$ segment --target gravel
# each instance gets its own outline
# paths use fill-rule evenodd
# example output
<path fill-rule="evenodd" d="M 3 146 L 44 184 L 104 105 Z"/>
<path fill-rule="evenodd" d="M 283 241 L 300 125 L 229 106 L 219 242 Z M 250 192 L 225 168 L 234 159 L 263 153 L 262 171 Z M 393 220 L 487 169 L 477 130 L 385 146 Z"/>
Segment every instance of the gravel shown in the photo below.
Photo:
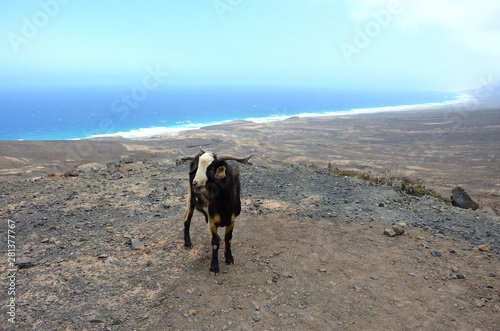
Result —
<path fill-rule="evenodd" d="M 105 169 L 79 173 L 76 177 L 59 179 L 44 177 L 28 181 L 22 180 L 0 184 L 1 199 L 0 218 L 16 221 L 16 246 L 20 279 L 18 297 L 30 296 L 32 302 L 20 301 L 19 325 L 26 327 L 39 320 L 38 329 L 57 329 L 62 325 L 71 325 L 75 329 L 86 329 L 92 322 L 94 329 L 103 323 L 113 329 L 142 323 L 155 317 L 145 317 L 144 307 L 154 307 L 164 301 L 173 304 L 162 308 L 175 310 L 175 290 L 166 277 L 182 277 L 184 271 L 197 275 L 191 266 L 171 254 L 184 254 L 181 229 L 187 194 L 187 160 L 169 164 L 146 161 L 133 163 L 116 162 L 109 165 Z M 429 196 L 414 197 L 387 187 L 380 187 L 360 179 L 340 176 L 304 165 L 277 164 L 270 168 L 245 164 L 240 166 L 242 191 L 242 213 L 237 222 L 245 222 L 245 217 L 250 215 L 266 219 L 279 218 L 296 220 L 300 227 L 316 223 L 357 223 L 367 225 L 384 225 L 377 234 L 391 243 L 408 237 L 387 238 L 382 235 L 383 228 L 391 228 L 397 223 L 405 223 L 407 227 L 424 229 L 435 241 L 453 237 L 471 247 L 483 245 L 481 254 L 496 257 L 500 249 L 500 223 L 496 217 L 483 212 L 459 209 Z M 275 270 L 276 260 L 286 257 L 296 242 L 289 242 L 290 246 L 278 247 L 248 259 L 246 263 L 262 264 L 257 271 L 266 291 L 284 286 L 300 277 L 295 269 Z M 437 263 L 439 259 L 422 260 L 438 249 L 430 239 L 415 239 L 415 246 L 430 248 L 417 257 L 412 253 L 412 262 L 423 267 L 428 263 Z M 202 260 L 194 259 L 200 269 L 208 272 L 208 255 L 203 253 L 207 233 L 197 233 L 198 250 Z M 184 319 L 195 319 L 210 313 L 196 307 L 196 313 L 189 308 L 178 314 Z M 314 269 L 322 278 L 340 272 L 332 266 L 317 264 Z M 386 275 L 373 270 L 363 276 L 373 284 L 386 281 Z M 265 302 L 251 302 L 252 312 L 267 313 Z M 440 252 L 448 259 L 452 254 L 458 258 L 462 252 L 440 247 Z M 148 243 L 143 249 L 131 249 L 132 238 Z M 237 242 L 235 251 L 254 250 L 248 243 Z M 124 289 L 137 289 L 138 298 L 122 296 Z M 468 273 L 451 275 L 448 267 L 446 275 L 454 280 L 472 276 Z M 201 301 L 195 293 L 185 292 L 185 301 Z M 299 243 L 306 241 L 297 227 L 294 237 Z M 230 289 L 229 283 L 212 284 L 209 278 L 208 285 Z M 494 282 L 497 270 L 488 270 L 488 279 Z M 356 284 L 355 291 L 365 291 L 366 283 Z M 296 312 L 277 312 L 293 319 Z M 408 269 L 401 273 L 401 278 L 413 276 Z M 237 301 L 233 308 L 239 310 L 246 303 Z M 30 267 L 21 267 L 24 260 L 31 261 Z M 297 287 L 289 290 L 302 294 L 302 289 Z M 95 304 L 99 303 L 99 314 L 95 314 Z M 304 307 L 311 305 L 304 296 Z M 267 231 L 264 224 L 258 231 Z M 158 296 L 147 296 L 158 291 Z M 421 276 L 410 279 L 416 282 Z"/>

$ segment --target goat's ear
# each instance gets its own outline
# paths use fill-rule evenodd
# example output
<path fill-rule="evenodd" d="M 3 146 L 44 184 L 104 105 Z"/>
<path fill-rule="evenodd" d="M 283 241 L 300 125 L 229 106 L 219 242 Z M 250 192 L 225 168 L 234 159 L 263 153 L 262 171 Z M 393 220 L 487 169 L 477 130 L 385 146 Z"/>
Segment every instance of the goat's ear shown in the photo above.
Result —
<path fill-rule="evenodd" d="M 224 179 L 226 176 L 226 168 L 225 166 L 221 166 L 217 168 L 216 172 L 215 177 L 220 180 Z"/>
<path fill-rule="evenodd" d="M 196 165 L 190 170 L 189 174 L 193 174 L 196 173 L 196 172 L 198 168 L 198 166 Z"/>

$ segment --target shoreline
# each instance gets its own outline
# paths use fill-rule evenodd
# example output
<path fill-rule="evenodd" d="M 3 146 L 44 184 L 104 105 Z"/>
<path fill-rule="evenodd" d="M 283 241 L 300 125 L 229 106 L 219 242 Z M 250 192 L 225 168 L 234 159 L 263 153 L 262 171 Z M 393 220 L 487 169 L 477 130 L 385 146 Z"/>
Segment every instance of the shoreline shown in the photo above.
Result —
<path fill-rule="evenodd" d="M 302 163 L 326 168 L 330 166 L 348 170 L 373 171 L 380 173 L 395 172 L 423 180 L 426 185 L 438 188 L 446 197 L 454 186 L 462 186 L 482 205 L 488 205 L 500 210 L 500 148 L 496 145 L 500 138 L 500 107 L 481 107 L 475 111 L 453 105 L 442 107 L 431 106 L 425 109 L 413 109 L 346 115 L 299 117 L 295 116 L 285 120 L 260 123 L 238 120 L 216 125 L 205 126 L 198 129 L 138 138 L 107 137 L 76 140 L 42 141 L 0 141 L 0 181 L 32 178 L 52 174 L 61 174 L 85 164 L 116 162 L 123 160 L 134 162 L 149 160 L 170 163 L 180 158 L 195 155 L 200 147 L 217 152 L 222 151 L 235 154 L 257 154 L 252 160 L 257 165 L 272 166 L 278 163 L 291 164 Z"/>
<path fill-rule="evenodd" d="M 454 100 L 408 105 L 389 106 L 368 108 L 355 108 L 348 110 L 341 110 L 310 113 L 304 112 L 292 115 L 271 115 L 263 117 L 250 117 L 239 119 L 233 119 L 203 123 L 190 123 L 185 126 L 171 127 L 154 127 L 134 129 L 129 131 L 123 131 L 114 133 L 93 135 L 89 137 L 83 138 L 69 139 L 72 140 L 106 138 L 119 138 L 130 139 L 154 137 L 154 136 L 174 134 L 180 132 L 195 130 L 213 126 L 222 125 L 236 121 L 249 121 L 258 124 L 269 123 L 288 120 L 295 117 L 300 118 L 328 117 L 345 116 L 354 116 L 362 114 L 375 114 L 389 112 L 397 112 L 426 110 L 452 106 L 457 106 L 461 104 L 466 104 L 475 98 L 470 94 L 459 92 Z"/>
<path fill-rule="evenodd" d="M 209 126 L 221 125 L 235 121 L 250 121 L 256 123 L 267 123 L 281 121 L 285 121 L 291 118 L 327 117 L 342 116 L 354 116 L 362 114 L 371 114 L 398 111 L 416 111 L 453 106 L 464 105 L 475 99 L 471 93 L 457 92 L 448 92 L 454 94 L 454 97 L 450 100 L 435 102 L 428 102 L 413 104 L 405 104 L 393 106 L 386 106 L 362 108 L 361 107 L 344 110 L 333 110 L 329 109 L 310 111 L 294 111 L 290 114 L 271 114 L 260 117 L 244 116 L 240 118 L 237 116 L 227 119 L 201 122 L 201 123 L 184 122 L 169 126 L 152 126 L 119 131 L 108 133 L 103 133 L 91 134 L 85 137 L 65 138 L 57 138 L 53 139 L 49 138 L 37 139 L 20 139 L 0 140 L 1 141 L 75 141 L 87 139 L 118 138 L 132 139 L 145 138 L 163 135 L 174 134 L 179 132 L 197 130 Z"/>

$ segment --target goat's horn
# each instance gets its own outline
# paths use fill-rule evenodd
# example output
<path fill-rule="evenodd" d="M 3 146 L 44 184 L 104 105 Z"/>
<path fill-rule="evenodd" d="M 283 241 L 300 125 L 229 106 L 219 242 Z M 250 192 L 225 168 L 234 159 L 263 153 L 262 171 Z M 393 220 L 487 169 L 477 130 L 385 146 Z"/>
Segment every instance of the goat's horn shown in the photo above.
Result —
<path fill-rule="evenodd" d="M 240 163 L 244 163 L 254 156 L 254 154 L 251 155 L 246 157 L 237 157 L 229 155 L 219 155 L 217 156 L 217 160 L 222 161 L 226 161 L 231 160 L 236 161 Z"/>
<path fill-rule="evenodd" d="M 201 147 L 201 145 L 199 148 L 201 153 L 204 154 L 205 152 Z"/>

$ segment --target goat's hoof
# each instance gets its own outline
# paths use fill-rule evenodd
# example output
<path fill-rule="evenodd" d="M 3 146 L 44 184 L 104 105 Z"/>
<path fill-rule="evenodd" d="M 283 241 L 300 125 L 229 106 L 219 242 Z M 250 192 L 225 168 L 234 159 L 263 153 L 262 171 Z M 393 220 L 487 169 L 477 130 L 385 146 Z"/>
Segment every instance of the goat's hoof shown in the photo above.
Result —
<path fill-rule="evenodd" d="M 209 270 L 211 274 L 215 276 L 216 275 L 219 273 L 219 268 L 218 266 L 216 267 L 211 267 Z"/>
<path fill-rule="evenodd" d="M 184 245 L 185 249 L 191 249 L 192 245 L 193 244 L 186 244 Z"/>
<path fill-rule="evenodd" d="M 225 263 L 228 265 L 234 264 L 234 259 L 232 255 L 233 254 L 226 254 L 225 259 Z"/>

